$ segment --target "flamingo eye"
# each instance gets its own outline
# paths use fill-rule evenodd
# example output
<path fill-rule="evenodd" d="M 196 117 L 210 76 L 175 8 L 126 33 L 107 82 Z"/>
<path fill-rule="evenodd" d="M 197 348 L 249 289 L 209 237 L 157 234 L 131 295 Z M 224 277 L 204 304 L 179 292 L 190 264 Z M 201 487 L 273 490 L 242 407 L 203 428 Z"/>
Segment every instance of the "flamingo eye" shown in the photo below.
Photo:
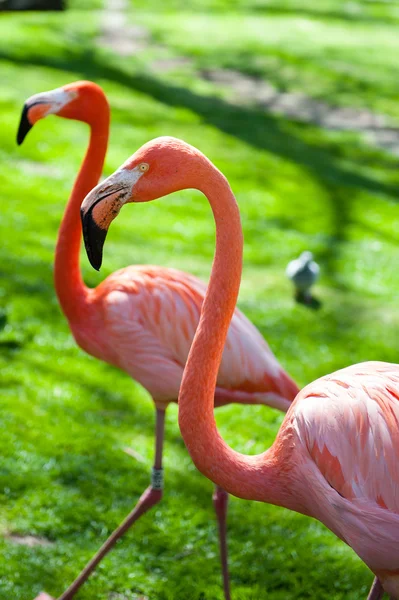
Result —
<path fill-rule="evenodd" d="M 139 170 L 144 173 L 145 172 L 149 170 L 149 165 L 146 163 L 141 163 L 139 166 Z"/>

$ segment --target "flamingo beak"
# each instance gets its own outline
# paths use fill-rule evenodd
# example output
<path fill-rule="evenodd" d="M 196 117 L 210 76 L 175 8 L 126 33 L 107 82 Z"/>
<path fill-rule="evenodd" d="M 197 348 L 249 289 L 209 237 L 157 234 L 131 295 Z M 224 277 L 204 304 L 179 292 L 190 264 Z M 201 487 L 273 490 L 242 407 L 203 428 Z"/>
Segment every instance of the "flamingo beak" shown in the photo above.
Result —
<path fill-rule="evenodd" d="M 49 98 L 50 94 L 48 92 L 47 97 L 43 97 L 43 95 L 37 95 L 24 103 L 17 135 L 17 144 L 21 145 L 29 131 L 37 121 L 53 111 L 53 106 Z"/>
<path fill-rule="evenodd" d="M 119 212 L 129 194 L 129 190 L 125 187 L 107 186 L 101 183 L 87 195 L 81 206 L 81 215 L 83 234 L 86 251 L 89 261 L 92 267 L 99 271 L 102 264 L 103 248 L 109 226 Z"/>
<path fill-rule="evenodd" d="M 18 130 L 17 135 L 17 144 L 20 145 L 22 144 L 26 136 L 30 130 L 34 126 L 30 122 L 28 117 L 28 113 L 30 106 L 25 103 L 23 107 Z"/>

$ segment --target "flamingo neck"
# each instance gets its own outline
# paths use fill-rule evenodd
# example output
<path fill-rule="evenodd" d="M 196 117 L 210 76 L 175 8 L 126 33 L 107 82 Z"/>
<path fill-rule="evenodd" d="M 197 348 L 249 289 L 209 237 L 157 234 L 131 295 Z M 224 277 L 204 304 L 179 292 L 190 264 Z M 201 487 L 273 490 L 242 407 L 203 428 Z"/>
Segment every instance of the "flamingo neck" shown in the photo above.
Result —
<path fill-rule="evenodd" d="M 210 162 L 207 167 L 207 174 L 203 173 L 200 189 L 208 198 L 214 215 L 216 226 L 216 248 L 212 271 L 198 326 L 185 369 L 179 395 L 179 424 L 184 441 L 197 468 L 211 480 L 230 493 L 242 498 L 286 505 L 281 499 L 282 493 L 279 487 L 279 471 L 273 447 L 263 454 L 255 456 L 246 456 L 235 451 L 226 444 L 219 434 L 214 418 L 214 397 L 217 375 L 229 326 L 235 307 L 240 285 L 242 266 L 243 238 L 238 206 L 226 179 Z"/>
<path fill-rule="evenodd" d="M 94 124 L 90 126 L 90 139 L 88 147 L 69 199 L 60 227 L 55 254 L 55 268 L 54 272 L 56 293 L 63 311 L 69 322 L 84 316 L 89 289 L 84 284 L 80 269 L 80 250 L 82 233 L 80 215 L 80 207 L 83 200 L 92 188 L 96 186 L 101 175 L 107 149 L 109 125 L 109 114 L 107 113 Z"/>

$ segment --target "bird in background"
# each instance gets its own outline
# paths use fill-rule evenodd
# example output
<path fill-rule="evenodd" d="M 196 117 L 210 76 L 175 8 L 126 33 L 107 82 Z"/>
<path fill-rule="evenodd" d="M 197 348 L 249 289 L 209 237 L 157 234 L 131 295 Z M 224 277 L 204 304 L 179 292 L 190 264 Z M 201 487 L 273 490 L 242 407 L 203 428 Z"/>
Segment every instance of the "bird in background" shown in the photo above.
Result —
<path fill-rule="evenodd" d="M 320 271 L 320 267 L 313 259 L 313 253 L 304 250 L 298 258 L 289 262 L 286 269 L 286 276 L 292 281 L 294 288 L 295 300 L 300 303 L 311 305 L 314 300 L 311 293 L 311 287 L 315 284 L 319 277 Z"/>
<path fill-rule="evenodd" d="M 218 432 L 214 417 L 215 384 L 239 290 L 242 268 L 243 237 L 238 206 L 226 178 L 200 151 L 180 140 L 166 137 L 153 140 L 142 147 L 113 174 L 90 192 L 81 206 L 88 254 L 97 254 L 104 241 L 108 225 L 124 203 L 147 202 L 187 188 L 197 188 L 209 199 L 216 225 L 216 249 L 211 275 L 198 326 L 185 368 L 179 396 L 179 424 L 184 441 L 197 468 L 217 485 L 239 498 L 261 501 L 287 508 L 319 520 L 352 548 L 376 576 L 368 599 L 377 600 L 386 592 L 394 599 L 399 599 L 399 365 L 377 362 L 357 364 L 320 378 L 303 389 L 290 406 L 273 445 L 260 455 L 249 456 L 236 452 L 225 443 Z"/>
<path fill-rule="evenodd" d="M 89 144 L 65 211 L 57 240 L 54 275 L 57 296 L 72 333 L 79 346 L 89 354 L 123 370 L 146 389 L 154 400 L 156 416 L 155 437 L 155 455 L 150 484 L 123 523 L 109 538 L 59 600 L 70 599 L 127 529 L 142 515 L 161 500 L 163 492 L 163 477 L 162 462 L 165 412 L 169 402 L 177 402 L 184 367 L 198 322 L 206 288 L 204 283 L 192 275 L 173 269 L 147 265 L 130 266 L 113 273 L 93 290 L 83 283 L 79 260 L 81 236 L 80 206 L 85 196 L 97 184 L 102 172 L 108 141 L 110 116 L 108 103 L 101 88 L 90 82 L 80 81 L 52 91 L 38 94 L 28 99 L 23 108 L 17 139 L 20 145 L 35 122 L 51 114 L 87 123 L 90 128 Z M 230 328 L 214 394 L 215 407 L 231 403 L 268 405 L 286 411 L 298 392 L 298 387 L 282 368 L 258 330 L 240 311 L 236 310 Z M 218 523 L 225 600 L 230 600 L 226 536 L 227 493 L 217 486 L 213 499 Z M 101 208 L 108 207 L 111 215 L 98 223 L 97 234 L 98 242 L 92 247 L 90 258 L 92 265 L 98 270 L 101 265 L 101 239 L 103 228 L 109 224 L 120 201 L 105 191 L 101 201 Z M 147 165 L 143 162 L 133 173 L 134 181 L 147 173 Z M 98 211 L 94 205 L 89 215 L 97 215 Z"/>

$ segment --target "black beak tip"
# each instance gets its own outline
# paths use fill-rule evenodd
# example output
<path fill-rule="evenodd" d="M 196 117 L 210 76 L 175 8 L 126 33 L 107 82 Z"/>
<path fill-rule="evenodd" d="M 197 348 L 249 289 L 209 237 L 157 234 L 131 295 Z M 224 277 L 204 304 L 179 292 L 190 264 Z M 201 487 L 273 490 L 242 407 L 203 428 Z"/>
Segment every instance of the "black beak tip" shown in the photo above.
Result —
<path fill-rule="evenodd" d="M 107 233 L 107 230 L 100 228 L 94 220 L 92 215 L 92 211 L 90 209 L 86 212 L 81 211 L 82 227 L 85 247 L 89 262 L 94 269 L 98 271 L 100 270 L 102 264 L 103 248 Z"/>
<path fill-rule="evenodd" d="M 25 104 L 22 111 L 21 117 L 17 134 L 17 144 L 20 145 L 22 144 L 26 136 L 32 127 L 32 125 L 29 121 L 28 116 L 28 106 Z"/>
<path fill-rule="evenodd" d="M 88 252 L 87 251 L 89 261 L 91 265 L 95 270 L 99 272 L 101 268 L 102 264 L 102 256 L 98 257 L 100 258 L 94 256 Z"/>

